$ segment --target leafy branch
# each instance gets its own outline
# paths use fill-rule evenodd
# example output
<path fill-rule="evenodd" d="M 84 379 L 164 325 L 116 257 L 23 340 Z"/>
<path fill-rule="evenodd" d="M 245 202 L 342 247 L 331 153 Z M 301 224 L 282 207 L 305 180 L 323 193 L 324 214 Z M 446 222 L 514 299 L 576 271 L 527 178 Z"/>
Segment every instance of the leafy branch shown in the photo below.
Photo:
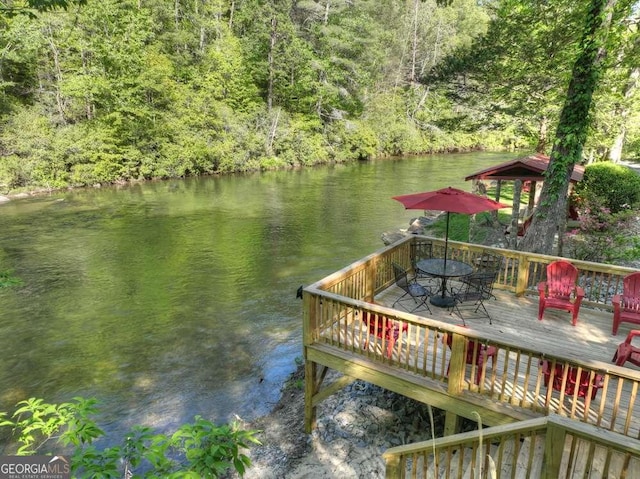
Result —
<path fill-rule="evenodd" d="M 221 427 L 196 415 L 194 422 L 182 425 L 171 435 L 159 434 L 144 426 L 136 426 L 126 436 L 120 445 L 98 449 L 92 443 L 105 434 L 91 417 L 98 413 L 97 400 L 75 397 L 71 403 L 49 404 L 38 398 L 32 398 L 19 402 L 12 416 L 5 412 L 0 412 L 0 428 L 10 428 L 13 441 L 17 443 L 16 455 L 53 454 L 56 447 L 73 445 L 71 468 L 75 477 L 181 477 L 217 478 L 233 467 L 242 477 L 252 462 L 243 451 L 261 442 L 255 437 L 259 431 L 242 429 L 237 421 Z"/>

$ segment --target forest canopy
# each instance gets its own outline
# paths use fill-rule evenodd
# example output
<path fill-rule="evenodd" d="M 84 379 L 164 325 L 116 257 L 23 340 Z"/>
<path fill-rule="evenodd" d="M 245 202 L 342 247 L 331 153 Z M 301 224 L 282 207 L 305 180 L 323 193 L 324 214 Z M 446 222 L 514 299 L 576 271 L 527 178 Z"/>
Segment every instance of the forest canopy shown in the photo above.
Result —
<path fill-rule="evenodd" d="M 557 125 L 589 2 L 581 0 L 536 1 L 532 0 L 472 1 L 323 0 L 133 0 L 0 2 L 0 194 L 29 189 L 81 186 L 134 180 L 302 166 L 394 155 L 478 149 L 527 148 L 549 149 L 548 135 Z M 610 41 L 605 74 L 594 97 L 585 155 L 592 159 L 634 157 L 640 150 L 637 86 L 640 42 L 634 19 L 624 18 Z"/>

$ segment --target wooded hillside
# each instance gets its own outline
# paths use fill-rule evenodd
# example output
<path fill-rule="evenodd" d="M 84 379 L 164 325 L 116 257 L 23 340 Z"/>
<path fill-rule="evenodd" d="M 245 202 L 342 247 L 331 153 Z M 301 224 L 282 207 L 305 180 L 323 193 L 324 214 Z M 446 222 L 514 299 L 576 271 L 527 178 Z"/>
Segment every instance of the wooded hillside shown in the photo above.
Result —
<path fill-rule="evenodd" d="M 530 0 L 475 1 L 457 0 L 439 7 L 434 0 L 88 0 L 85 5 L 71 4 L 68 9 L 27 15 L 6 9 L 20 2 L 0 1 L 0 194 L 25 189 L 77 186 L 133 180 L 308 165 L 392 155 L 483 148 L 492 149 L 522 147 L 548 149 L 563 101 L 588 5 L 585 0 L 534 1 Z M 640 42 L 633 19 L 624 18 L 610 43 L 606 76 L 595 96 L 592 127 L 584 153 L 595 158 L 637 156 L 640 146 L 637 86 Z"/>

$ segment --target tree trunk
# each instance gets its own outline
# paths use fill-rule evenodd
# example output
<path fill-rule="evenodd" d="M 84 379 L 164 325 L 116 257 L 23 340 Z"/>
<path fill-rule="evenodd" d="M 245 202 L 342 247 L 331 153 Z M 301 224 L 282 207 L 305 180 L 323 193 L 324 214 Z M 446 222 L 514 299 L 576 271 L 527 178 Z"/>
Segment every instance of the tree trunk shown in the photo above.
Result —
<path fill-rule="evenodd" d="M 552 255 L 556 235 L 562 216 L 566 214 L 566 201 L 570 176 L 576 163 L 581 160 L 583 146 L 586 140 L 588 125 L 588 117 L 594 91 L 599 81 L 605 52 L 605 41 L 611 24 L 614 8 L 618 0 L 592 0 L 586 18 L 585 25 L 578 56 L 574 64 L 571 78 L 557 128 L 549 165 L 547 169 L 538 207 L 532 221 L 521 243 L 521 250 Z"/>
<path fill-rule="evenodd" d="M 277 20 L 274 15 L 271 20 L 271 25 L 270 42 L 268 56 L 268 80 L 267 103 L 268 111 L 271 112 L 273 105 L 273 98 L 274 76 L 275 78 L 274 69 L 274 59 L 275 49 L 277 37 Z"/>
<path fill-rule="evenodd" d="M 50 24 L 47 28 L 48 35 L 47 40 L 49 44 L 52 56 L 54 71 L 54 77 L 55 81 L 54 84 L 56 103 L 61 123 L 66 124 L 67 122 L 65 112 L 65 104 L 61 89 L 63 78 L 61 67 L 60 65 L 59 52 L 58 48 L 54 40 L 53 33 Z"/>
<path fill-rule="evenodd" d="M 233 26 L 233 20 L 235 8 L 235 0 L 232 0 L 230 4 L 229 19 L 229 28 L 231 29 Z"/>
<path fill-rule="evenodd" d="M 93 102 L 93 97 L 90 91 L 85 92 L 85 108 L 86 116 L 87 120 L 92 120 L 94 116 L 95 110 L 95 106 Z M 87 52 L 85 49 L 82 49 L 80 54 L 84 73 L 88 76 L 90 75 L 89 70 L 89 62 Z"/>
<path fill-rule="evenodd" d="M 271 126 L 267 137 L 266 148 L 266 153 L 269 157 L 273 155 L 273 144 L 276 136 L 278 125 L 280 113 L 280 108 L 276 112 L 275 118 L 272 119 Z"/>
<path fill-rule="evenodd" d="M 640 67 L 634 67 L 629 75 L 629 79 L 625 88 L 623 104 L 621 105 L 616 113 L 621 119 L 620 131 L 614 140 L 609 152 L 609 160 L 615 163 L 619 163 L 622 157 L 622 153 L 626 137 L 627 129 L 627 120 L 629 111 L 627 102 L 631 97 L 637 87 L 638 81 L 640 77 Z"/>
<path fill-rule="evenodd" d="M 412 44 L 412 54 L 409 81 L 411 84 L 415 83 L 416 77 L 416 68 L 418 45 L 418 17 L 420 0 L 414 0 L 413 11 L 413 21 Z"/>
<path fill-rule="evenodd" d="M 544 153 L 546 150 L 548 142 L 548 125 L 549 121 L 548 117 L 544 116 L 540 119 L 538 142 L 536 148 L 536 153 Z"/>

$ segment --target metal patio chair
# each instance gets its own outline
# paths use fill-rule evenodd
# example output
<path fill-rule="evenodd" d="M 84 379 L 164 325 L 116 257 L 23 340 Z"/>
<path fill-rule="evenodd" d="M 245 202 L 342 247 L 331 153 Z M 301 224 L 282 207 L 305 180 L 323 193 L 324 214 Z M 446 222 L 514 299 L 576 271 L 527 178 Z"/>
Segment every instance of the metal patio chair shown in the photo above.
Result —
<path fill-rule="evenodd" d="M 394 262 L 393 265 L 395 280 L 395 284 L 404 291 L 403 295 L 398 298 L 391 307 L 395 307 L 397 303 L 410 313 L 414 312 L 424 307 L 425 309 L 431 313 L 431 311 L 427 302 L 431 293 L 431 289 L 417 282 L 409 280 L 407 271 L 398 264 Z M 409 301 L 413 301 L 413 308 L 409 308 L 403 305 Z"/>
<path fill-rule="evenodd" d="M 451 313 L 456 313 L 462 320 L 465 326 L 465 315 L 468 317 L 474 316 L 479 317 L 485 317 L 489 319 L 489 323 L 492 324 L 492 319 L 484 304 L 484 300 L 494 297 L 492 292 L 498 271 L 478 273 L 474 275 L 473 281 L 463 282 L 460 289 L 452 295 L 455 301 L 451 309 Z"/>

